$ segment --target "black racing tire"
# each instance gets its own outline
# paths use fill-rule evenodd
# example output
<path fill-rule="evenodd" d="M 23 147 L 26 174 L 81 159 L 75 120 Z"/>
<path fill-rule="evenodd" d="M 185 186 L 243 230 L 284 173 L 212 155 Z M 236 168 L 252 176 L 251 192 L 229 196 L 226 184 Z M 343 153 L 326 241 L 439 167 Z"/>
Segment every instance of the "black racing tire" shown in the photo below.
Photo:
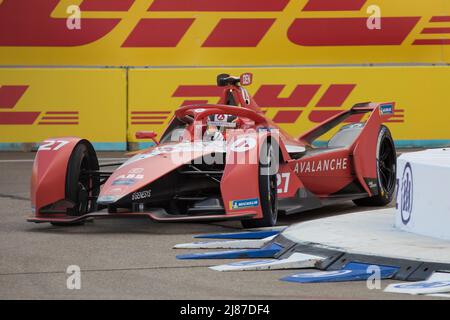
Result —
<path fill-rule="evenodd" d="M 66 199 L 74 203 L 74 207 L 67 210 L 67 214 L 73 216 L 80 216 L 96 210 L 96 200 L 100 191 L 100 179 L 98 175 L 86 174 L 86 171 L 99 171 L 99 166 L 98 159 L 94 149 L 90 143 L 86 140 L 81 140 L 73 150 L 68 163 L 66 178 Z"/>
<path fill-rule="evenodd" d="M 377 182 L 378 194 L 371 197 L 353 200 L 354 203 L 359 206 L 387 206 L 392 200 L 394 195 L 396 183 L 396 173 L 397 165 L 396 158 L 397 160 L 395 145 L 390 131 L 386 126 L 382 125 L 378 136 L 376 160 L 377 158 Z"/>
<path fill-rule="evenodd" d="M 260 205 L 263 213 L 263 217 L 259 219 L 242 220 L 241 223 L 244 228 L 253 228 L 270 227 L 275 225 L 277 221 L 278 211 L 277 180 L 277 170 L 271 170 L 275 172 L 270 172 L 272 164 L 274 168 L 278 168 L 278 160 L 274 154 L 274 150 L 279 150 L 276 142 L 271 142 L 269 137 L 263 145 L 260 152 L 259 173 L 258 181 L 259 185 Z M 273 161 L 277 161 L 274 165 Z"/>

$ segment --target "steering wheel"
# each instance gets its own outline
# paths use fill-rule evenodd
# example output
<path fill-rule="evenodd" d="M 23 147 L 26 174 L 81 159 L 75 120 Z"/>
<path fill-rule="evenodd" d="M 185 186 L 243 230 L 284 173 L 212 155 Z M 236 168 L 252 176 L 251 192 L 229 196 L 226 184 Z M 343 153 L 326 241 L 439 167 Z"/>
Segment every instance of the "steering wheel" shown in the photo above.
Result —
<path fill-rule="evenodd" d="M 179 108 L 175 113 L 175 116 L 181 121 L 188 123 L 196 122 L 202 120 L 210 115 L 217 114 L 229 114 L 241 117 L 247 118 L 255 122 L 255 125 L 261 124 L 266 122 L 265 117 L 258 113 L 250 109 L 243 108 L 235 106 L 225 105 L 190 105 Z"/>

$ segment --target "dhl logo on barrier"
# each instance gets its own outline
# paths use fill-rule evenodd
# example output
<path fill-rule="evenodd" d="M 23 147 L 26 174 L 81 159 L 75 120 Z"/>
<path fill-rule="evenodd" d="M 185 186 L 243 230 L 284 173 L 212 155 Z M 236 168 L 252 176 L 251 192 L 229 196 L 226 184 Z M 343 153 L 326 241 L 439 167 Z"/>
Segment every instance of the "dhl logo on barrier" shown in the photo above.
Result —
<path fill-rule="evenodd" d="M 287 125 L 295 125 L 303 121 L 315 124 L 320 123 L 351 106 L 344 104 L 357 87 L 357 84 L 332 84 L 317 98 L 318 92 L 322 85 L 318 84 L 298 84 L 287 98 L 278 97 L 286 85 L 265 85 L 260 86 L 256 91 L 254 98 L 266 114 L 270 112 L 269 117 L 283 128 Z M 224 103 L 222 95 L 223 88 L 212 85 L 179 85 L 171 95 L 172 101 L 171 105 L 174 111 L 177 107 L 177 102 L 182 98 L 181 106 L 196 104 Z M 136 111 L 133 107 L 130 107 L 129 116 L 130 133 L 143 128 L 152 128 L 160 133 L 164 131 L 173 115 L 173 111 L 150 109 Z M 391 117 L 385 122 L 392 124 L 401 124 L 405 122 L 405 110 L 396 108 Z M 350 116 L 344 123 L 365 121 L 365 114 Z M 297 135 L 302 129 L 301 125 L 294 131 Z M 131 141 L 137 141 L 131 133 L 129 137 Z M 314 97 L 318 101 L 312 104 Z"/>
<path fill-rule="evenodd" d="M 305 110 L 317 94 L 322 85 L 318 84 L 298 84 L 289 96 L 285 98 L 280 98 L 279 95 L 286 85 L 278 84 L 276 85 L 261 85 L 256 91 L 253 97 L 261 108 L 267 110 L 267 108 L 284 109 L 288 108 L 291 110 L 279 110 L 274 114 L 273 121 L 280 124 L 295 124 Z M 357 86 L 356 84 L 331 84 L 319 98 L 318 102 L 314 105 L 312 110 L 308 112 L 307 119 L 313 123 L 320 123 L 342 111 L 342 108 L 346 100 Z M 224 103 L 221 99 L 223 88 L 207 85 L 180 85 L 171 96 L 174 97 L 192 98 L 183 101 L 182 105 L 214 103 Z M 400 123 L 404 122 L 404 110 L 400 109 L 396 109 L 391 117 L 387 122 L 394 123 Z M 365 114 L 353 116 L 346 121 L 350 122 L 360 121 Z M 219 97 L 219 99 L 214 101 L 193 99 L 201 97 Z"/>
<path fill-rule="evenodd" d="M 167 119 L 168 119 L 172 112 L 170 111 L 131 111 L 130 113 L 131 125 L 159 125 L 164 124 Z"/>
<path fill-rule="evenodd" d="M 450 45 L 450 14 L 445 12 L 446 0 L 434 0 L 419 2 L 378 0 L 376 4 L 381 10 L 380 29 L 368 28 L 367 23 L 370 16 L 366 9 L 373 4 L 368 0 L 342 0 L 338 1 L 320 0 L 188 0 L 122 0 L 118 1 L 86 0 L 69 1 L 63 0 L 3 0 L 0 4 L 0 27 L 4 32 L 0 33 L 0 47 L 77 47 L 88 46 L 83 51 L 92 53 L 97 44 L 104 45 L 103 49 L 120 52 L 119 56 L 96 50 L 97 64 L 135 65 L 186 64 L 197 64 L 198 61 L 180 60 L 186 48 L 202 53 L 204 66 L 213 63 L 231 63 L 243 60 L 213 51 L 205 51 L 211 48 L 253 48 L 253 54 L 266 56 L 259 47 L 266 45 L 275 46 L 280 55 L 265 58 L 261 63 L 274 61 L 278 63 L 297 63 L 314 61 L 318 59 L 310 48 L 323 51 L 333 47 L 346 47 L 401 46 L 404 50 L 398 58 L 398 51 L 392 59 L 409 62 L 417 62 L 414 57 L 407 54 L 407 48 L 421 46 L 432 47 L 428 49 L 418 49 L 416 54 L 421 60 L 443 60 L 439 46 Z M 362 61 L 366 62 L 389 61 L 387 53 L 358 49 L 358 53 L 351 50 L 321 58 L 331 62 L 339 61 L 343 62 Z M 67 27 L 68 15 L 65 10 L 72 2 L 79 3 L 82 14 L 80 29 L 72 30 Z M 176 51 L 175 55 L 168 56 L 157 52 L 146 57 L 132 53 L 131 48 L 138 49 L 166 48 L 164 52 Z M 60 60 L 83 63 L 83 60 L 69 52 Z M 21 58 L 8 55 L 11 51 L 5 51 L 1 60 L 5 63 Z M 46 57 L 28 57 L 32 60 L 23 63 L 38 62 Z M 306 53 L 307 57 L 290 55 L 299 52 Z M 450 54 L 443 59 L 450 62 Z M 288 50 L 292 52 L 283 58 Z"/>
<path fill-rule="evenodd" d="M 40 125 L 79 125 L 79 111 L 48 111 L 44 112 L 36 111 L 16 111 L 12 110 L 28 88 L 28 85 L 0 86 L 0 125 L 31 125 L 36 123 Z M 288 98 L 280 98 L 279 95 L 286 85 L 261 85 L 253 96 L 261 108 L 288 108 L 292 110 L 281 110 L 276 112 L 273 121 L 280 124 L 291 124 L 297 121 L 316 94 L 320 88 L 321 84 L 298 84 Z M 320 98 L 308 116 L 308 120 L 314 123 L 319 123 L 343 110 L 337 108 L 342 106 L 355 88 L 357 84 L 331 84 Z M 181 97 L 186 98 L 181 105 L 216 103 L 224 103 L 221 99 L 223 88 L 210 85 L 180 85 L 171 96 L 177 98 Z M 141 111 L 130 111 L 131 125 L 160 125 L 165 123 L 173 112 L 167 110 L 159 111 Z M 404 122 L 404 109 L 395 109 L 393 116 L 386 122 L 397 123 Z M 363 115 L 348 119 L 349 122 L 360 121 Z M 216 97 L 215 102 L 199 98 Z"/>
<path fill-rule="evenodd" d="M 44 112 L 34 111 L 12 111 L 20 99 L 25 93 L 28 88 L 28 85 L 6 85 L 4 86 L 0 86 L 0 125 L 32 125 L 36 123 L 39 125 L 79 125 L 79 111 L 48 111 Z"/>
<path fill-rule="evenodd" d="M 101 144 L 100 147 L 113 149 L 117 147 L 126 148 L 126 71 L 119 69 L 102 69 L 92 68 L 88 69 L 70 68 L 66 69 L 56 68 L 0 68 L 0 149 L 7 148 L 12 144 L 19 143 L 35 143 L 51 137 L 74 136 L 80 136 Z"/>
<path fill-rule="evenodd" d="M 449 115 L 448 109 L 443 101 L 447 101 L 447 87 L 450 80 L 450 73 L 448 67 L 416 67 L 368 67 L 278 68 L 227 68 L 129 69 L 128 82 L 128 141 L 137 142 L 134 136 L 137 130 L 155 130 L 160 136 L 166 128 L 176 109 L 181 105 L 212 103 L 220 103 L 222 89 L 212 84 L 218 73 L 239 74 L 250 71 L 254 74 L 253 84 L 247 88 L 268 117 L 293 136 L 297 136 L 328 118 L 359 103 L 370 101 L 376 102 L 396 101 L 395 113 L 386 121 L 396 140 L 404 146 L 436 145 L 450 140 L 450 132 L 446 123 Z M 358 114 L 349 121 L 365 121 Z M 425 78 L 427 94 L 423 94 Z"/>

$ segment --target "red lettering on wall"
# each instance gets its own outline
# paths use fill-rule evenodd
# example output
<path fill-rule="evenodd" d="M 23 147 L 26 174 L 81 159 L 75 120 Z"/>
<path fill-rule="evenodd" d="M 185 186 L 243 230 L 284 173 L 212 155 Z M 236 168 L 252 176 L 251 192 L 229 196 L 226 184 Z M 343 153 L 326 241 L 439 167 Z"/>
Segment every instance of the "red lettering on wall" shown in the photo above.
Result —
<path fill-rule="evenodd" d="M 255 92 L 254 98 L 258 103 L 260 107 L 306 107 L 319 89 L 321 85 L 297 85 L 291 95 L 287 98 L 278 98 L 278 97 L 282 90 L 286 86 L 282 85 L 262 85 L 256 93 Z"/>
<path fill-rule="evenodd" d="M 421 17 L 388 17 L 386 18 L 381 18 L 382 29 L 378 30 L 371 30 L 367 28 L 367 18 L 307 18 L 296 19 L 289 28 L 288 33 L 288 37 L 290 41 L 298 45 L 307 46 L 358 46 L 381 45 L 401 45 L 406 38 L 419 21 Z"/>
<path fill-rule="evenodd" d="M 67 27 L 65 18 L 51 18 L 51 14 L 60 0 L 4 0 L 0 5 L 0 45 L 1 46 L 81 46 L 96 41 L 110 32 L 118 23 L 121 19 L 102 19 L 86 18 L 82 19 L 82 25 L 81 29 L 70 30 Z"/>
<path fill-rule="evenodd" d="M 256 47 L 275 21 L 275 19 L 221 19 L 202 46 L 205 47 Z"/>
<path fill-rule="evenodd" d="M 154 0 L 149 9 L 149 11 L 220 11 L 224 12 L 243 11 L 252 11 L 256 12 L 265 11 L 282 11 L 290 1 L 288 0 L 226 0 L 228 1 L 220 0 Z"/>
<path fill-rule="evenodd" d="M 142 19 L 137 25 L 121 47 L 176 47 L 195 19 L 168 19 L 165 18 L 161 19 Z"/>
<path fill-rule="evenodd" d="M 19 100 L 23 95 L 28 88 L 28 86 L 24 85 L 17 85 L 12 86 L 10 85 L 0 86 L 0 108 L 5 108 L 9 109 L 14 107 Z"/>

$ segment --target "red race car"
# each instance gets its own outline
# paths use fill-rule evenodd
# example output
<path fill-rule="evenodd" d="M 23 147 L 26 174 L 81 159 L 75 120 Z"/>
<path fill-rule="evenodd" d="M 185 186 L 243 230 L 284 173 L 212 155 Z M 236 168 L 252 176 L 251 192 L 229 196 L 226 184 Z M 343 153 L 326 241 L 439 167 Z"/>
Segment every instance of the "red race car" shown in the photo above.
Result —
<path fill-rule="evenodd" d="M 247 73 L 238 78 L 223 74 L 217 77 L 217 85 L 223 88 L 222 104 L 204 104 L 184 106 L 178 109 L 158 142 L 154 132 L 137 132 L 137 138 L 154 140 L 155 146 L 139 151 L 122 163 L 100 163 L 90 142 L 82 138 L 68 137 L 45 140 L 40 146 L 34 162 L 31 186 L 32 217 L 27 221 L 36 222 L 49 222 L 56 225 L 81 223 L 90 217 L 120 217 L 143 216 L 162 222 L 240 220 L 245 228 L 272 226 L 276 224 L 278 213 L 290 214 L 320 207 L 337 201 L 352 200 L 356 205 L 383 206 L 392 201 L 396 180 L 396 151 L 390 131 L 382 123 L 394 113 L 394 103 L 361 103 L 339 113 L 298 137 L 292 137 L 267 118 L 243 86 L 251 83 L 253 74 Z M 345 122 L 324 147 L 317 147 L 312 143 L 323 135 Z M 115 170 L 103 170 L 109 167 Z"/>

